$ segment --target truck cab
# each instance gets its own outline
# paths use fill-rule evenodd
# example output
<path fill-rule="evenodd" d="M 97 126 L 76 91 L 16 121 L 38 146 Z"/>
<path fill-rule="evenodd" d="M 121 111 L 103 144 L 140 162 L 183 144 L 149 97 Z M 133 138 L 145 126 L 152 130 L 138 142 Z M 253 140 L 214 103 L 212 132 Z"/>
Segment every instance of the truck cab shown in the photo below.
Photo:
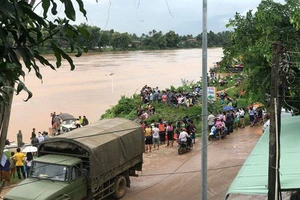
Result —
<path fill-rule="evenodd" d="M 85 172 L 84 172 L 81 159 L 74 157 L 58 155 L 44 155 L 46 156 L 39 157 L 33 161 L 30 176 L 14 188 L 7 193 L 4 199 L 7 200 L 27 200 L 27 199 L 44 200 L 57 199 L 55 200 L 66 199 L 73 199 L 71 200 L 83 199 L 87 194 L 87 181 Z"/>

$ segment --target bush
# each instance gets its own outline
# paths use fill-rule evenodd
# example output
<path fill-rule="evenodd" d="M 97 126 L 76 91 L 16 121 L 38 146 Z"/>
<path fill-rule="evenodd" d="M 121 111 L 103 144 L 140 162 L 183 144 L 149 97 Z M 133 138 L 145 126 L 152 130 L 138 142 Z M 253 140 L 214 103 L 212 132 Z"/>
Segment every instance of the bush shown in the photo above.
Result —
<path fill-rule="evenodd" d="M 137 107 L 140 102 L 138 95 L 137 96 L 136 94 L 131 97 L 129 97 L 121 96 L 121 98 L 118 102 L 118 104 L 114 106 L 110 109 L 106 110 L 105 115 L 104 113 L 101 117 L 101 119 L 106 118 L 120 117 L 129 118 L 129 116 L 131 116 L 136 113 L 136 111 Z"/>

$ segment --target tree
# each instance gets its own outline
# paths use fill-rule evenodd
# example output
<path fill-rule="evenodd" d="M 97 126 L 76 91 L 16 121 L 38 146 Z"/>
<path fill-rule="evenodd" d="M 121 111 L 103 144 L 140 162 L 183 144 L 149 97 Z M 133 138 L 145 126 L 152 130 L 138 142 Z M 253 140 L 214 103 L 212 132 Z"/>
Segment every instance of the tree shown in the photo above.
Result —
<path fill-rule="evenodd" d="M 129 44 L 131 40 L 130 36 L 127 32 L 125 33 L 114 32 L 112 35 L 112 47 L 113 45 L 114 49 L 119 48 L 123 49 L 127 49 Z"/>
<path fill-rule="evenodd" d="M 83 23 L 78 26 L 79 27 L 85 29 L 89 32 L 90 36 L 90 38 L 86 39 L 84 35 L 80 34 L 79 36 L 79 40 L 81 43 L 82 44 L 89 49 L 95 49 L 93 48 L 98 47 L 98 44 L 100 40 L 101 36 L 100 32 L 100 28 L 96 26 L 89 26 L 88 24 L 84 23 Z"/>
<path fill-rule="evenodd" d="M 178 34 L 177 34 L 173 31 L 168 31 L 170 32 L 166 33 L 166 36 L 167 46 L 171 48 L 177 48 L 178 44 L 180 40 Z"/>
<path fill-rule="evenodd" d="M 300 37 L 300 33 L 298 29 L 298 23 L 300 18 L 299 13 L 299 2 L 296 0 L 287 0 L 285 4 L 277 3 L 271 0 L 263 0 L 258 7 L 256 13 L 250 10 L 244 17 L 238 13 L 230 21 L 228 25 L 234 27 L 234 30 L 231 36 L 231 40 L 227 47 L 224 48 L 225 61 L 229 61 L 237 57 L 241 58 L 244 65 L 244 73 L 246 73 L 248 77 L 247 88 L 248 97 L 253 101 L 265 101 L 265 93 L 270 93 L 271 67 L 272 47 L 272 43 L 278 41 L 282 43 L 289 51 L 295 52 L 299 52 Z M 290 61 L 293 60 L 299 62 L 298 54 L 288 55 L 286 54 L 282 64 L 287 70 L 287 76 L 290 80 L 294 77 L 293 85 L 286 84 L 285 91 L 285 99 L 288 100 L 289 98 L 296 99 L 300 99 L 300 92 L 294 92 L 300 90 L 295 86 L 300 84 L 299 73 L 296 71 L 297 67 Z M 293 106 L 299 110 L 300 108 L 299 104 Z"/>
<path fill-rule="evenodd" d="M 28 92 L 28 97 L 25 101 L 31 98 L 32 94 L 22 81 L 25 76 L 25 70 L 33 71 L 38 78 L 43 79 L 39 69 L 39 65 L 47 66 L 55 70 L 61 66 L 62 59 L 65 59 L 70 65 L 72 71 L 76 68 L 71 57 L 66 52 L 62 43 L 68 46 L 71 50 L 77 52 L 76 56 L 81 56 L 82 52 L 86 50 L 78 40 L 79 33 L 89 39 L 89 32 L 80 27 L 75 27 L 70 24 L 70 20 L 75 22 L 76 18 L 75 9 L 71 0 L 60 0 L 64 7 L 65 18 L 58 17 L 57 4 L 54 0 L 42 0 L 43 17 L 38 15 L 32 9 L 36 0 L 27 1 L 29 0 L 2 0 L 0 10 L 0 100 L 0 129 L 1 133 L 0 150 L 0 159 L 2 155 L 5 143 L 9 121 L 11 105 L 14 91 L 18 94 L 22 91 Z M 52 64 L 45 58 L 41 54 L 38 49 L 48 41 L 49 47 L 54 54 L 56 59 L 56 65 Z M 80 11 L 86 18 L 86 12 L 82 0 L 76 0 Z M 47 17 L 50 12 L 56 19 L 52 21 L 47 20 Z M 24 64 L 21 63 L 21 58 Z"/>
<path fill-rule="evenodd" d="M 100 34 L 100 39 L 98 43 L 99 48 L 109 46 L 111 45 L 112 35 L 110 31 L 101 31 Z"/>

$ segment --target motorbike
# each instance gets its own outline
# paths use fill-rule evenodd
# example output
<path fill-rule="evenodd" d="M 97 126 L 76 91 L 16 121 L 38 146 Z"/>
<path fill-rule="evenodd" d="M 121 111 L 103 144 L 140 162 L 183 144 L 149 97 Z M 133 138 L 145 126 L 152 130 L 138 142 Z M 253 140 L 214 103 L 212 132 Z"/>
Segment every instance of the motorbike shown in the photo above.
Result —
<path fill-rule="evenodd" d="M 189 152 L 192 148 L 193 145 L 191 141 L 191 145 L 189 146 L 187 142 L 183 142 L 179 141 L 178 144 L 178 154 L 181 155 L 184 153 Z"/>

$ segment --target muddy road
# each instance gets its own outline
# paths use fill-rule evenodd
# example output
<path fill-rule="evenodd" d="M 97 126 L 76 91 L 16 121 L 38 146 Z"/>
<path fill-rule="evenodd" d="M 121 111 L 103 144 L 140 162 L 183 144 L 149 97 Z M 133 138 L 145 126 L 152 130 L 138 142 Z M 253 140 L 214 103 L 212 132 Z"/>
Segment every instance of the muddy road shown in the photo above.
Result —
<path fill-rule="evenodd" d="M 200 137 L 196 142 L 192 151 L 182 155 L 177 155 L 177 145 L 170 149 L 163 146 L 159 150 L 155 150 L 150 153 L 144 154 L 144 161 L 143 171 L 139 177 L 131 178 L 132 187 L 126 191 L 127 193 L 123 200 L 178 200 L 201 199 L 201 151 L 202 149 Z M 241 167 L 254 147 L 261 134 L 261 127 L 247 127 L 243 129 L 236 130 L 223 140 L 210 141 L 208 144 L 208 188 L 207 195 L 209 200 L 223 200 L 229 187 Z M 238 200 L 251 198 L 251 196 L 237 196 L 230 199 Z"/>

